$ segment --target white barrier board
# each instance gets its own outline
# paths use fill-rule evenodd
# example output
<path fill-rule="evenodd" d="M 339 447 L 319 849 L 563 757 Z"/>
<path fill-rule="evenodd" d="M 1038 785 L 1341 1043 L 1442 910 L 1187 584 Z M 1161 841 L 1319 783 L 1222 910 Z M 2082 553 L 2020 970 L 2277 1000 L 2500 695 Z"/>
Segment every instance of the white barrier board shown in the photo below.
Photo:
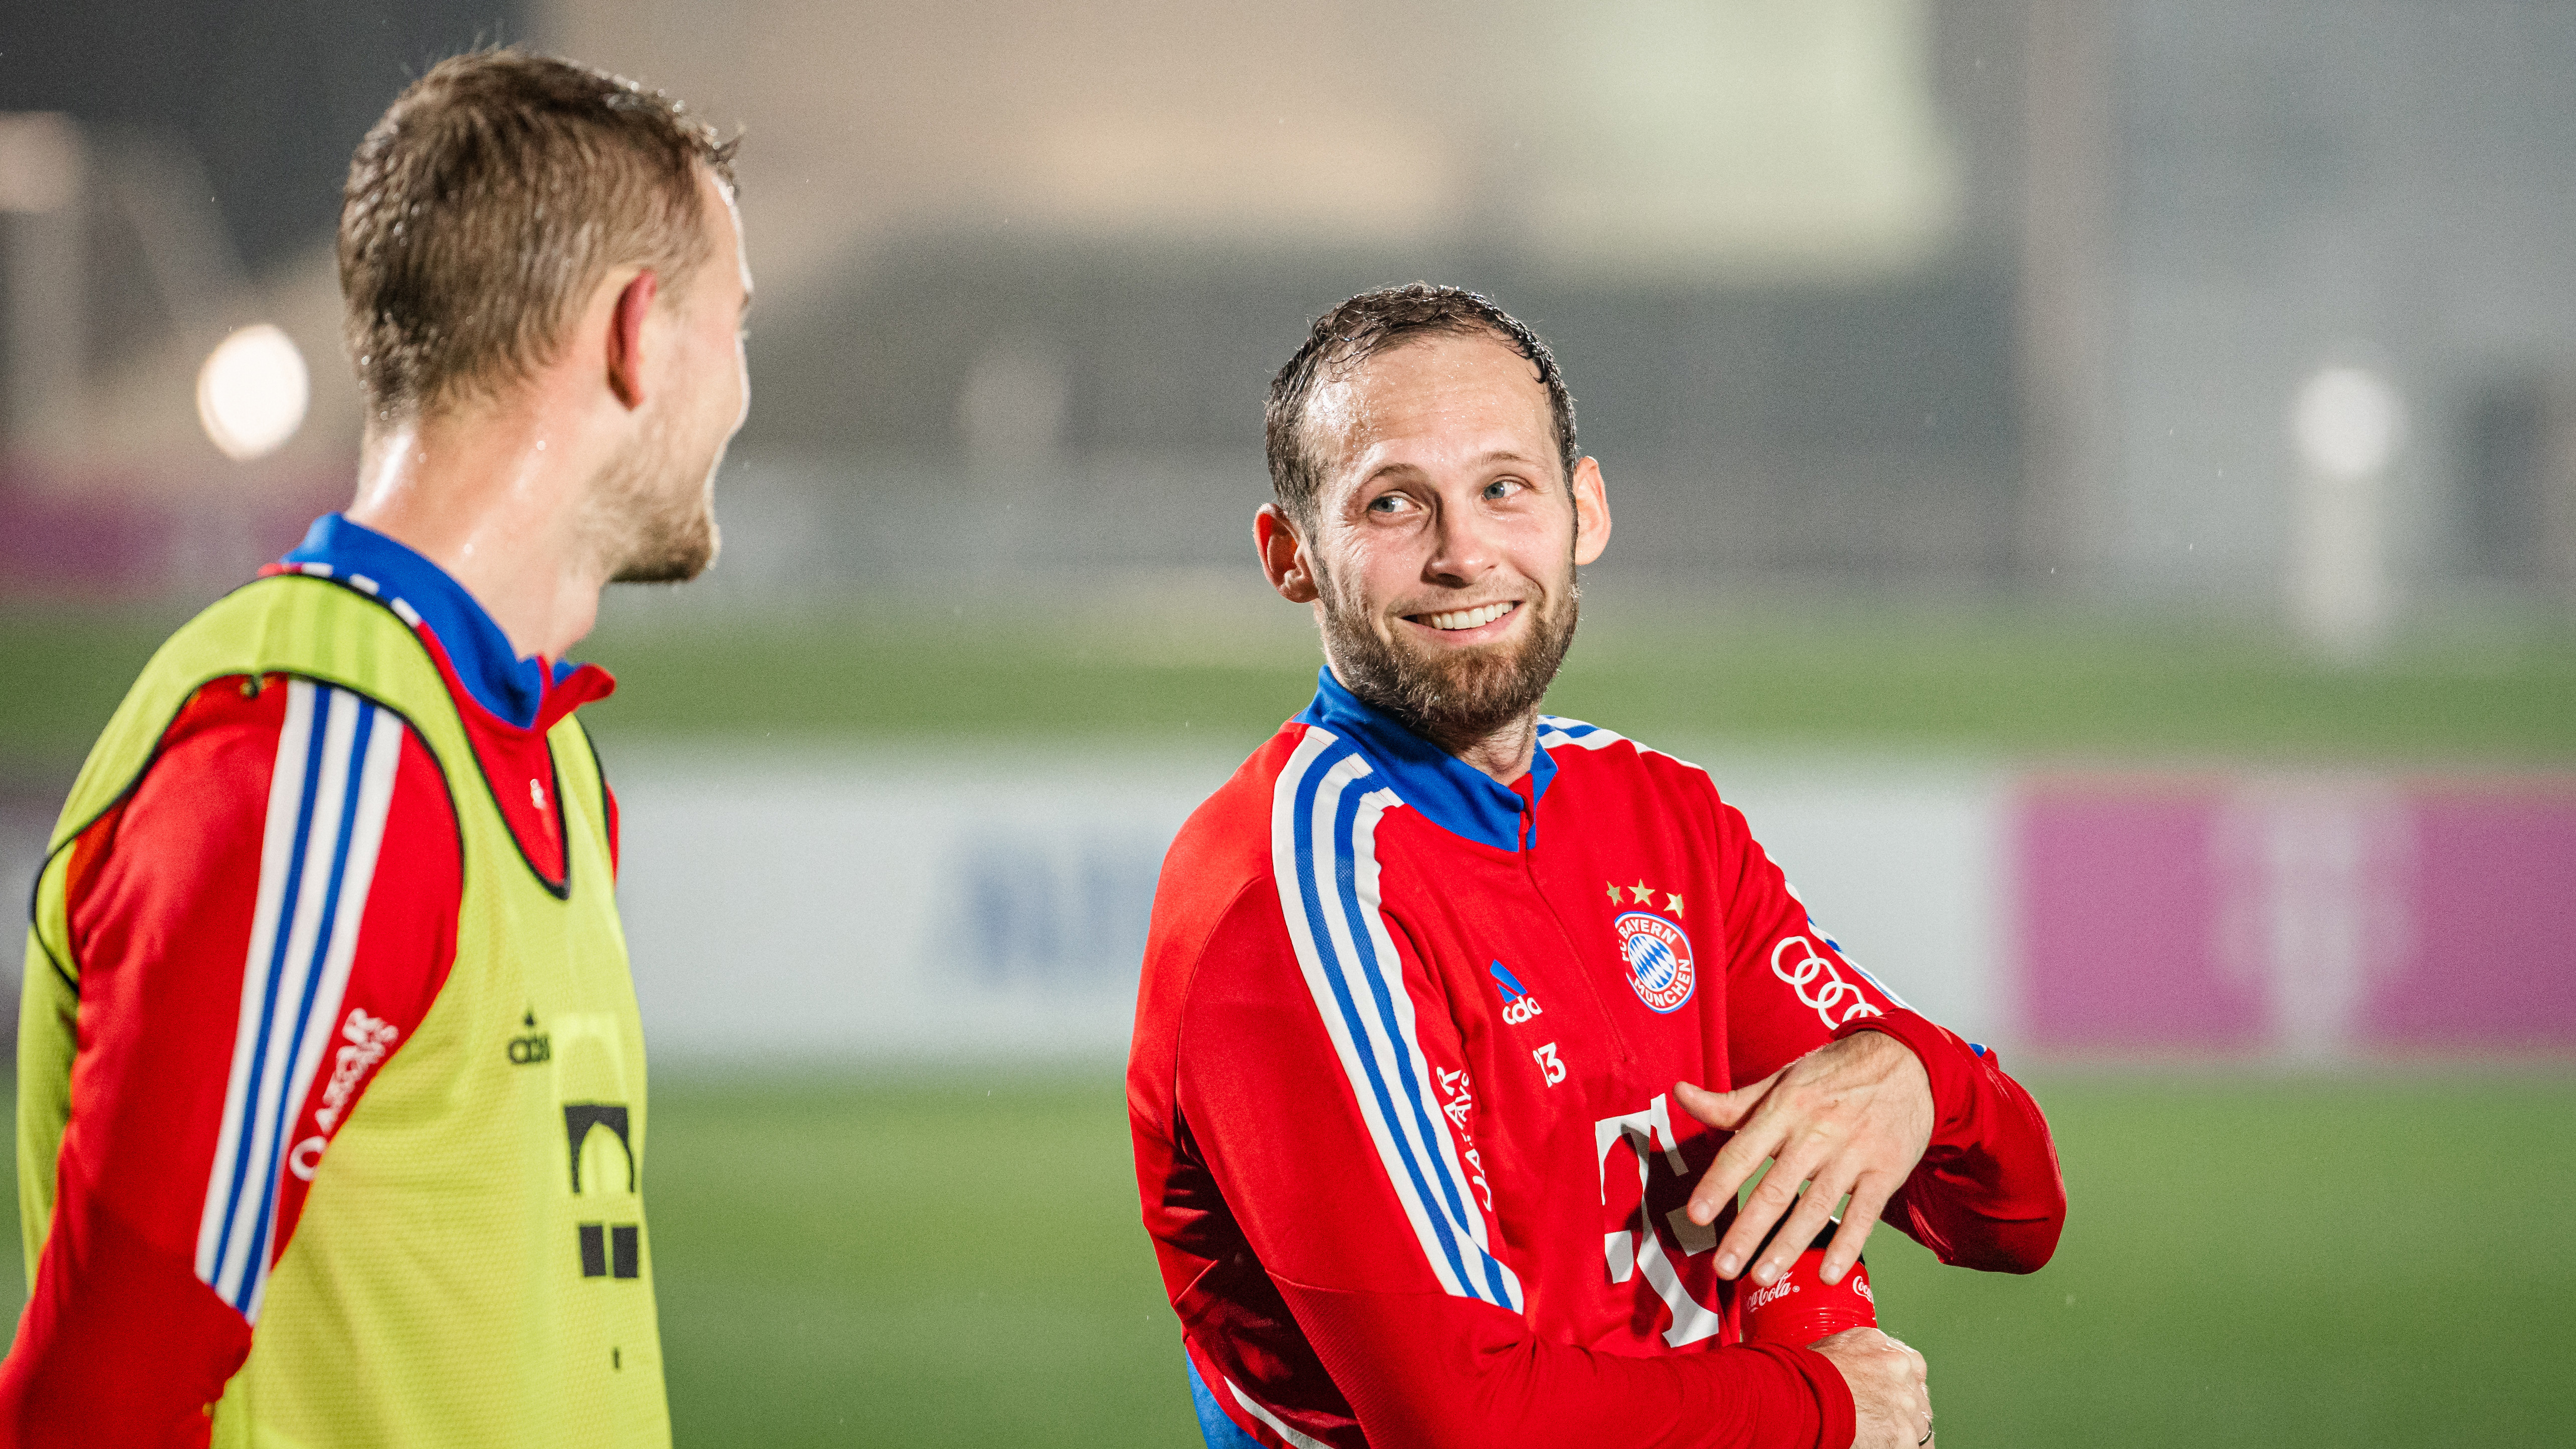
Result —
<path fill-rule="evenodd" d="M 1058 754 L 919 755 L 877 750 L 776 756 L 647 754 L 608 760 L 623 812 L 621 905 L 651 1050 L 658 1060 L 761 1062 L 785 1056 L 1117 1055 L 1126 1045 L 1144 936 L 1162 853 L 1187 816 L 1240 762 L 1217 756 Z M 1738 801 L 1824 925 L 1875 973 L 1930 1014 L 1992 1038 L 2008 1031 L 1995 978 L 1998 780 L 1939 766 L 1712 766 L 1723 793 Z"/>

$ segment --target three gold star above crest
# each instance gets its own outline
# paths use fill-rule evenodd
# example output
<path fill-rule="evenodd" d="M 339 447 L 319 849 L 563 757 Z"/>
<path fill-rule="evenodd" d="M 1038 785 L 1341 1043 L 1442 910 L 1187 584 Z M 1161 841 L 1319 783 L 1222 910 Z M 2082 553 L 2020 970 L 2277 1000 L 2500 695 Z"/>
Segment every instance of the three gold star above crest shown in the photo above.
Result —
<path fill-rule="evenodd" d="M 1635 885 L 1623 887 L 1613 881 L 1606 884 L 1609 903 L 1615 908 L 1623 904 L 1639 904 L 1651 906 L 1658 892 L 1652 888 L 1641 878 Z M 1664 908 L 1678 918 L 1685 914 L 1684 898 L 1678 893 L 1660 892 L 1664 898 Z"/>

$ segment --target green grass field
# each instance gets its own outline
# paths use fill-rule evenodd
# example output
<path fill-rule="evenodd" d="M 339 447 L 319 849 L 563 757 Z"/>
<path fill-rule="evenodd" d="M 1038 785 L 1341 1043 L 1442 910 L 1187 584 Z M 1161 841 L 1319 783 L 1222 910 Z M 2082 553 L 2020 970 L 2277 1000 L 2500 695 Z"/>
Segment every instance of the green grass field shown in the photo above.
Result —
<path fill-rule="evenodd" d="M 1890 1232 L 1874 1241 L 1872 1263 L 1888 1325 L 1928 1354 L 1945 1445 L 2521 1445 L 2568 1440 L 2576 1245 L 2563 1230 L 2576 1189 L 2576 1078 L 2059 1076 L 2041 1081 L 2071 1186 L 2071 1223 L 2055 1263 L 2028 1279 L 1947 1270 Z M 1104 1075 L 1035 1080 L 959 1075 L 898 1082 L 803 1079 L 657 1086 L 649 1192 L 675 1415 L 684 1445 L 1193 1445 L 1174 1325 L 1138 1223 L 1118 1084 Z"/>
<path fill-rule="evenodd" d="M 2211 617 L 2136 619 L 2041 607 L 1668 603 L 1622 595 L 1614 582 L 1587 595 L 1586 625 L 1548 705 L 1640 737 L 1730 744 L 2114 759 L 2165 757 L 2500 764 L 2563 763 L 2576 757 L 2576 633 L 2561 620 L 2417 630 L 2368 668 L 2332 668 L 2301 657 L 2263 622 Z M 1203 609 L 1094 600 L 1057 609 L 926 610 L 919 602 L 849 602 L 793 613 L 689 606 L 681 595 L 617 611 L 580 652 L 621 676 L 619 696 L 584 712 L 603 737 L 733 740 L 917 737 L 1004 742 L 1075 733 L 1200 739 L 1248 748 L 1308 699 L 1319 656 L 1297 610 L 1231 597 Z M 17 609 L 0 618 L 0 775 L 65 775 L 179 611 L 106 613 Z"/>
<path fill-rule="evenodd" d="M 2183 1076 L 2059 1075 L 2039 1079 L 2071 1186 L 2071 1222 L 2055 1263 L 2027 1279 L 1946 1270 L 1890 1232 L 1873 1240 L 1871 1264 L 1888 1326 L 1927 1353 L 1945 1445 L 2505 1446 L 2569 1442 L 2576 1242 L 2564 1229 L 2576 1189 L 2576 1076 Z M 1137 1216 L 1119 1085 L 1108 1070 L 1039 1077 L 950 1071 L 909 1077 L 662 1078 L 656 1086 L 646 1187 L 675 1422 L 682 1446 L 1194 1446 L 1176 1336 Z M 21 1296 L 13 1261 L 0 1288 Z"/>
<path fill-rule="evenodd" d="M 2037 1087 L 2058 1129 L 2074 1211 L 2057 1263 L 2030 1279 L 1946 1271 L 1890 1233 L 1872 1251 L 1889 1325 L 1929 1355 L 1945 1445 L 2515 1445 L 2576 1440 L 2576 1336 L 2566 1304 L 2576 1295 L 2576 1075 L 2052 1075 Z M 1137 1218 L 1118 1084 L 1109 1071 L 1042 1078 L 957 1067 L 919 1076 L 657 1077 L 648 1189 L 674 1414 L 684 1446 L 1194 1445 L 1176 1337 Z M 2041 610 L 1697 609 L 1656 613 L 1604 590 L 1550 705 L 1640 735 L 1732 744 L 2116 761 L 2159 758 L 2563 767 L 2576 757 L 2576 636 L 2560 624 L 2409 637 L 2368 669 L 2319 667 L 2260 631 L 2209 620 L 2138 624 Z M 1095 608 L 1031 623 L 853 607 L 791 617 L 732 610 L 617 615 L 584 651 L 621 674 L 621 695 L 589 712 L 613 760 L 621 741 L 935 737 L 997 744 L 1102 732 L 1248 748 L 1309 695 L 1316 655 L 1291 615 L 1119 618 Z M 58 786 L 175 614 L 0 613 L 0 783 L 33 797 Z"/>

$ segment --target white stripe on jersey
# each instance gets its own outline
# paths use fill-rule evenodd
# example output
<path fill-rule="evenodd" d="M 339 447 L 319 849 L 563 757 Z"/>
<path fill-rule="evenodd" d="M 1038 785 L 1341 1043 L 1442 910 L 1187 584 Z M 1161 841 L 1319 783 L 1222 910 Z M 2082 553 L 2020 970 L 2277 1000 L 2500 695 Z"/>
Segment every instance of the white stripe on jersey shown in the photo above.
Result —
<path fill-rule="evenodd" d="M 1273 874 L 1298 960 L 1389 1181 L 1435 1277 L 1446 1291 L 1519 1312 L 1523 1303 L 1516 1275 L 1491 1254 L 1485 1220 L 1469 1190 L 1445 1113 L 1439 1112 L 1398 952 L 1383 922 L 1374 832 L 1385 811 L 1402 803 L 1389 788 L 1351 794 L 1372 771 L 1367 760 L 1329 731 L 1310 725 L 1274 787 Z"/>
<path fill-rule="evenodd" d="M 1566 717 L 1540 715 L 1538 744 L 1541 749 L 1552 749 L 1564 744 L 1589 751 L 1596 751 L 1623 741 L 1631 744 L 1642 754 L 1662 756 L 1688 768 L 1707 773 L 1703 767 L 1642 744 L 1609 729 Z"/>
<path fill-rule="evenodd" d="M 1586 750 L 1597 750 L 1626 738 L 1607 729 L 1565 717 L 1542 715 L 1538 719 L 1540 747 L 1551 749 L 1568 743 Z"/>
<path fill-rule="evenodd" d="M 286 1167 L 291 1116 L 301 1107 L 335 1027 L 386 822 L 405 726 L 397 715 L 353 693 L 293 679 L 271 781 L 252 934 L 245 960 L 235 1047 L 197 1244 L 195 1272 L 247 1318 L 256 1321 L 268 1277 L 280 1178 Z"/>
<path fill-rule="evenodd" d="M 1251 1397 L 1229 1377 L 1222 1380 L 1234 1398 L 1244 1409 L 1277 1434 L 1292 1449 L 1332 1449 L 1328 1445 L 1293 1428 Z"/>
<path fill-rule="evenodd" d="M 1541 715 L 1539 745 L 1547 749 L 1566 743 L 1585 750 L 1598 750 L 1625 737 L 1603 728 L 1569 718 Z M 1810 910 L 1807 924 L 1844 963 L 1851 966 L 1894 1005 L 1909 1010 L 1910 1005 L 1870 971 L 1851 959 L 1842 946 L 1816 923 Z M 1788 894 L 1806 909 L 1804 898 L 1783 874 L 1783 884 Z M 1775 868 L 1779 867 L 1758 840 L 1752 843 Z M 1664 756 L 1706 775 L 1704 768 L 1668 755 Z M 1640 753 L 1663 754 L 1639 744 Z"/>

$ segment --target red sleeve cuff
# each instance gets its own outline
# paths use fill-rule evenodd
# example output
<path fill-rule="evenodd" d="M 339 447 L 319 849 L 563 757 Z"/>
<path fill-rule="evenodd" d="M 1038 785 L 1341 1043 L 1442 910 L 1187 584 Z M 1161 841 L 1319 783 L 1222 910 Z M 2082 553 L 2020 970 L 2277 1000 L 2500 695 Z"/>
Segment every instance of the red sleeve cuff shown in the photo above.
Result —
<path fill-rule="evenodd" d="M 1931 1141 L 1934 1146 L 1955 1146 L 1973 1114 L 1977 1050 L 1960 1038 L 1910 1009 L 1894 1008 L 1881 1015 L 1857 1018 L 1834 1031 L 1836 1041 L 1863 1031 L 1875 1031 L 1892 1036 L 1913 1052 L 1927 1072 L 1936 1119 Z"/>
<path fill-rule="evenodd" d="M 0 1443 L 18 1449 L 182 1449 L 209 1443 L 212 1407 L 249 1354 L 253 1331 L 240 1314 L 194 1276 L 190 1264 L 107 1214 L 56 1211 L 14 1345 L 0 1368 Z"/>
<path fill-rule="evenodd" d="M 1850 1023 L 1835 1036 L 1874 1029 L 1902 1040 L 1927 1070 L 1936 1120 L 1922 1160 L 1890 1203 L 1887 1217 L 1946 1262 L 1990 1271 L 2031 1272 L 2047 1263 L 2055 1250 L 2067 1211 L 2064 1184 L 2045 1119 L 2026 1091 L 2004 1074 L 1991 1051 L 1971 1044 L 1911 1011 L 1901 1009 Z"/>
<path fill-rule="evenodd" d="M 1857 1437 L 1856 1406 L 1847 1383 L 1831 1359 L 1809 1348 L 1792 1344 L 1764 1342 L 1743 1344 L 1745 1348 L 1776 1358 L 1805 1382 L 1813 1396 L 1818 1417 L 1817 1449 L 1850 1449 Z"/>

